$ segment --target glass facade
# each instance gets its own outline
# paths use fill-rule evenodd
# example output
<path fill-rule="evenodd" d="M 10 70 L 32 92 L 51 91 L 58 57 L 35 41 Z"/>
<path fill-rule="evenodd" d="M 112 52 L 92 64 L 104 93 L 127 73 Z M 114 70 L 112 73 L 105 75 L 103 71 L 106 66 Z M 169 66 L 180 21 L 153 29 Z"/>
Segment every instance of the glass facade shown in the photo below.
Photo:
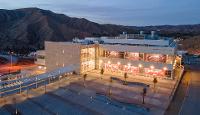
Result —
<path fill-rule="evenodd" d="M 140 53 L 127 52 L 125 54 L 125 58 L 131 60 L 141 60 L 139 54 Z"/>
<path fill-rule="evenodd" d="M 145 59 L 145 61 L 152 62 L 157 62 L 166 63 L 166 55 L 158 54 L 146 54 Z"/>
<path fill-rule="evenodd" d="M 156 69 L 153 67 L 148 67 L 150 68 L 145 67 L 145 68 L 137 66 L 134 66 L 129 64 L 125 65 L 119 63 L 113 64 L 115 63 L 107 62 L 105 63 L 101 62 L 100 68 L 104 68 L 105 71 L 112 73 L 126 73 L 124 72 L 134 75 L 148 75 L 154 77 L 152 76 L 161 77 L 171 77 L 171 71 L 170 71 L 166 69 Z"/>
<path fill-rule="evenodd" d="M 108 51 L 101 49 L 96 51 L 100 52 L 97 54 L 99 55 L 94 54 L 98 52 L 96 52 L 94 47 L 92 48 L 87 48 L 81 49 L 81 72 L 86 72 L 95 69 L 95 65 L 98 64 L 97 67 L 98 69 L 104 68 L 105 72 L 109 72 L 112 74 L 122 74 L 126 72 L 126 73 L 134 75 L 140 75 L 162 77 L 171 77 L 171 71 L 166 68 L 158 69 L 156 67 L 154 68 L 153 66 L 147 67 L 143 67 L 143 66 L 139 64 L 139 65 L 123 64 L 127 61 L 138 61 L 158 63 L 168 64 L 172 64 L 173 62 L 173 56 L 160 54 L 138 53 L 140 52 L 126 52 Z M 116 61 L 119 59 L 125 59 L 120 61 L 124 61 L 123 63 L 117 62 Z M 105 58 L 106 60 L 109 59 L 110 61 L 101 60 L 100 58 Z M 115 63 L 111 62 L 113 58 L 115 60 L 116 60 Z"/>
<path fill-rule="evenodd" d="M 153 62 L 164 63 L 169 64 L 173 64 L 174 56 L 169 55 L 157 54 L 144 53 L 132 52 L 124 52 L 110 51 L 102 50 L 104 51 L 100 51 L 100 57 L 115 58 L 125 59 L 138 61 L 141 60 L 139 61 Z"/>
<path fill-rule="evenodd" d="M 83 48 L 85 49 L 81 49 L 81 72 L 85 72 L 95 69 L 95 48 Z"/>

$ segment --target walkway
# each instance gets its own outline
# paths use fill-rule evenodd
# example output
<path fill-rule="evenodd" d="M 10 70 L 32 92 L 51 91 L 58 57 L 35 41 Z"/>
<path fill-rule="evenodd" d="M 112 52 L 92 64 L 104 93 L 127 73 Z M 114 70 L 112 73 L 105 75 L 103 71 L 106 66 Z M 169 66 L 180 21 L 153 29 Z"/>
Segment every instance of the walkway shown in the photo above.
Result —
<path fill-rule="evenodd" d="M 190 77 L 191 81 L 190 79 L 189 89 L 185 98 L 185 100 L 181 109 L 180 115 L 199 115 L 200 111 L 200 72 L 198 71 L 192 71 L 190 75 Z"/>

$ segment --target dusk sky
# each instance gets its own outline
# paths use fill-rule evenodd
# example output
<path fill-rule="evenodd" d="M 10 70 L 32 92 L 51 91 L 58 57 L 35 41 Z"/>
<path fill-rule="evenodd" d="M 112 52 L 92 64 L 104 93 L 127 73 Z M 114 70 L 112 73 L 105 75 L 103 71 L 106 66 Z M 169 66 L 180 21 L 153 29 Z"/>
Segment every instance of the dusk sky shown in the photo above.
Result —
<path fill-rule="evenodd" d="M 80 17 L 84 18 L 100 23 L 105 23 L 118 24 L 134 26 L 157 25 L 163 25 L 168 24 L 168 25 L 191 24 L 196 24 L 200 23 L 200 0 L 0 0 L 0 9 L 13 9 L 31 7 L 36 7 L 53 11 L 57 13 L 62 13 L 74 17 Z"/>

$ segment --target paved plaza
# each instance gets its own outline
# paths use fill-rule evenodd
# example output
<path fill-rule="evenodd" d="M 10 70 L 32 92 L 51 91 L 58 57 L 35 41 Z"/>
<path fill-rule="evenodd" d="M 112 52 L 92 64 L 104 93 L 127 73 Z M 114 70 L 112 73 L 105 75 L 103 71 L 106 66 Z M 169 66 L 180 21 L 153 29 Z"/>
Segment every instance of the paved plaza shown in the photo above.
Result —
<path fill-rule="evenodd" d="M 35 115 L 36 113 L 39 115 L 74 115 L 96 115 L 101 114 L 108 115 L 112 114 L 119 115 L 163 115 L 170 102 L 171 95 L 173 95 L 173 91 L 176 84 L 176 79 L 175 81 L 159 79 L 154 90 L 153 83 L 153 78 L 148 77 L 134 76 L 128 76 L 127 81 L 137 84 L 130 84 L 124 85 L 120 82 L 115 80 L 111 83 L 109 73 L 105 73 L 102 77 L 97 71 L 92 71 L 87 74 L 86 80 L 84 80 L 82 76 L 78 75 L 74 75 L 64 78 L 59 81 L 50 84 L 46 86 L 46 94 L 45 91 L 45 86 L 42 86 L 36 89 L 25 91 L 20 94 L 13 95 L 5 97 L 0 99 L 1 102 L 0 107 L 1 105 L 0 114 L 3 115 L 9 115 L 17 109 L 24 115 Z M 142 90 L 144 86 L 137 83 L 142 83 L 148 85 L 147 91 L 147 95 L 145 97 L 145 104 L 142 104 Z M 123 80 L 123 76 L 114 76 L 122 80 Z"/>

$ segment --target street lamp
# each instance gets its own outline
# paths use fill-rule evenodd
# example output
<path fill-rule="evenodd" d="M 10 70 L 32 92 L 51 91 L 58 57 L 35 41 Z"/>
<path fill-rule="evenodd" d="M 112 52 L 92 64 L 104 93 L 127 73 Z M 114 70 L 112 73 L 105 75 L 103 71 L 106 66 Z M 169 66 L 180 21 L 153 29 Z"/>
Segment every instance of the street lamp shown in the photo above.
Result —
<path fill-rule="evenodd" d="M 37 85 L 38 78 L 36 76 L 36 89 L 37 87 L 38 83 Z"/>
<path fill-rule="evenodd" d="M 10 69 L 9 74 L 11 72 L 12 66 L 12 56 L 13 52 L 11 50 L 10 53 L 10 62 L 11 60 L 10 66 L 10 68 L 9 71 Z"/>

